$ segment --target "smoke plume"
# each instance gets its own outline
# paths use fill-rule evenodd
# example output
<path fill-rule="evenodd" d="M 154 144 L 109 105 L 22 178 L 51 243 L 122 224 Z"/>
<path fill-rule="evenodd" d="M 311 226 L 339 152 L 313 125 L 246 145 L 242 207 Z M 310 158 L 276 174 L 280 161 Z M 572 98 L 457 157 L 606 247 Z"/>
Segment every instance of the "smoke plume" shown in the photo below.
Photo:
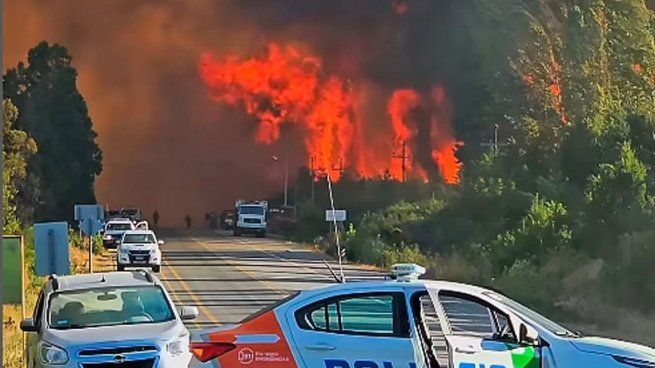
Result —
<path fill-rule="evenodd" d="M 96 183 L 98 200 L 112 207 L 137 205 L 148 214 L 157 207 L 165 224 L 180 224 L 188 212 L 197 222 L 205 212 L 229 207 L 235 198 L 258 198 L 281 192 L 285 168 L 271 156 L 287 156 L 292 175 L 299 166 L 314 166 L 315 170 L 345 169 L 365 178 L 387 175 L 401 179 L 402 140 L 406 141 L 408 177 L 429 178 L 431 170 L 438 170 L 446 181 L 456 182 L 458 165 L 453 153 L 455 142 L 450 125 L 450 103 L 439 65 L 439 24 L 447 25 L 447 2 L 427 0 L 294 1 L 290 0 L 159 0 L 155 1 L 109 0 L 9 0 L 4 2 L 3 63 L 5 70 L 26 59 L 27 50 L 42 40 L 67 46 L 79 73 L 78 86 L 87 102 L 104 156 L 104 170 Z M 289 70 L 266 71 L 284 76 L 265 91 L 254 91 L 247 81 L 222 80 L 208 70 L 228 71 L 259 63 L 272 67 L 278 56 L 297 74 L 288 76 Z M 388 111 L 398 90 L 410 90 L 417 95 L 417 104 L 393 117 Z M 420 106 L 426 113 L 416 121 L 412 109 Z M 296 90 L 296 77 L 303 83 L 315 83 Z M 207 71 L 198 73 L 199 59 Z M 309 89 L 314 93 L 299 96 Z"/>

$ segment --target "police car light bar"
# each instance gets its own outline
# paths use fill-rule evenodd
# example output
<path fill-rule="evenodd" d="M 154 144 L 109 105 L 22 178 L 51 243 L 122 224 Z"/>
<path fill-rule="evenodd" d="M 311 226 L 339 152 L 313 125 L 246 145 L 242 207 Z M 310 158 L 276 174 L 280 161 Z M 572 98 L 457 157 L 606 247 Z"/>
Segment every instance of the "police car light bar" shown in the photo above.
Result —
<path fill-rule="evenodd" d="M 394 278 L 400 281 L 407 281 L 414 280 L 418 279 L 421 275 L 425 274 L 426 270 L 425 268 L 419 265 L 406 263 L 407 264 L 396 264 L 392 265 L 391 272 Z"/>

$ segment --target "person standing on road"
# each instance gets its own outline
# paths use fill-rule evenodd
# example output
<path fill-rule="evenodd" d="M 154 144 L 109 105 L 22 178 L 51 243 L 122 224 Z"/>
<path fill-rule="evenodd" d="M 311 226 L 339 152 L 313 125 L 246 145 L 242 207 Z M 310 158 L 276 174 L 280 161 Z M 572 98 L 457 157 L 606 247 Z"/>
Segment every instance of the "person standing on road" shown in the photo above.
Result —
<path fill-rule="evenodd" d="M 185 218 L 185 221 L 187 229 L 190 229 L 191 227 L 191 219 L 190 215 L 187 214 Z"/>
<path fill-rule="evenodd" d="M 158 211 L 156 208 L 152 216 L 155 228 L 156 227 L 158 227 L 158 224 L 160 216 Z"/>

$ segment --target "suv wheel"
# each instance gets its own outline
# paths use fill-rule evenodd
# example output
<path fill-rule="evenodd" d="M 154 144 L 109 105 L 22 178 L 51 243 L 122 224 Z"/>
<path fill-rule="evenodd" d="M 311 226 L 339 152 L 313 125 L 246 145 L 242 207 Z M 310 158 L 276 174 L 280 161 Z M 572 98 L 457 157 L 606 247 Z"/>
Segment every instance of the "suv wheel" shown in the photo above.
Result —
<path fill-rule="evenodd" d="M 160 271 L 160 267 L 162 266 L 158 265 L 154 265 L 153 267 L 152 265 L 152 271 L 156 273 L 159 273 Z"/>

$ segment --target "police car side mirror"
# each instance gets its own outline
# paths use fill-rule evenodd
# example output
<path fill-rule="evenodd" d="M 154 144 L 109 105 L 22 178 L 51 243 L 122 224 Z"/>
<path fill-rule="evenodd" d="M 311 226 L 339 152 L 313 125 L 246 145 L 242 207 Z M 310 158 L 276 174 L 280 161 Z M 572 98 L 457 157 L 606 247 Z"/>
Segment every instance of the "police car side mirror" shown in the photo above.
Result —
<path fill-rule="evenodd" d="M 199 311 L 197 307 L 193 306 L 182 306 L 180 310 L 180 318 L 183 320 L 192 320 L 198 317 L 199 313 Z"/>
<path fill-rule="evenodd" d="M 540 343 L 538 332 L 533 328 L 522 322 L 519 329 L 519 342 L 523 344 L 532 345 L 539 345 Z"/>
<path fill-rule="evenodd" d="M 32 318 L 26 318 L 21 321 L 20 325 L 20 329 L 24 332 L 37 332 L 38 328 L 35 322 Z"/>

